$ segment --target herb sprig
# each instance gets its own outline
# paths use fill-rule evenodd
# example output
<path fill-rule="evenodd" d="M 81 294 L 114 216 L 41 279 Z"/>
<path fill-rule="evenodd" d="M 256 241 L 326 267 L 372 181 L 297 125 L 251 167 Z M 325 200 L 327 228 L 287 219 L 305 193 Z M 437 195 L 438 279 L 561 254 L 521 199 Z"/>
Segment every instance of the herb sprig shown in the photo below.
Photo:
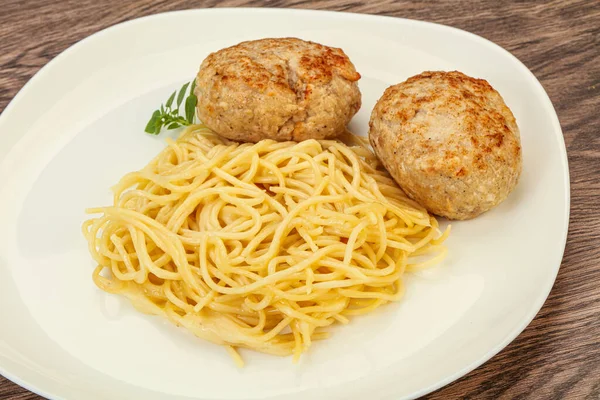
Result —
<path fill-rule="evenodd" d="M 154 111 L 145 128 L 145 132 L 155 135 L 158 135 L 163 127 L 170 130 L 183 126 L 187 126 L 194 123 L 195 114 L 195 110 L 197 103 L 197 98 L 194 92 L 196 82 L 195 79 L 190 83 L 185 83 L 178 92 L 174 91 L 165 103 L 158 109 Z M 185 99 L 184 109 L 185 117 L 180 114 L 180 107 L 184 101 L 188 87 L 190 88 L 189 93 Z M 172 105 L 176 97 L 176 106 Z"/>

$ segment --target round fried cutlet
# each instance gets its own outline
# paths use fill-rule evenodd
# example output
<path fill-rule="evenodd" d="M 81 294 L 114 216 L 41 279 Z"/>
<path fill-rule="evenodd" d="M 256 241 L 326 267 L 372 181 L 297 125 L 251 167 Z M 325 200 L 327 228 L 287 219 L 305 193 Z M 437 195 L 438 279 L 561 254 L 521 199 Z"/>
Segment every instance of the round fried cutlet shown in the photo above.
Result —
<path fill-rule="evenodd" d="M 332 138 L 342 133 L 350 120 L 361 106 L 361 96 L 357 83 L 360 77 L 350 60 L 341 49 L 293 38 L 277 38 L 248 41 L 210 54 L 203 62 L 198 73 L 195 93 L 198 97 L 197 112 L 199 119 L 214 131 L 227 138 L 240 141 L 256 142 L 262 139 L 273 139 L 278 141 Z"/>
<path fill-rule="evenodd" d="M 447 218 L 460 220 L 473 218 L 501 203 L 516 186 L 521 172 L 522 160 L 519 130 L 514 117 L 500 95 L 487 81 L 470 77 L 460 72 L 424 72 L 396 85 L 389 87 L 376 105 L 371 115 L 369 133 L 370 143 L 386 168 L 406 193 L 433 213 Z"/>

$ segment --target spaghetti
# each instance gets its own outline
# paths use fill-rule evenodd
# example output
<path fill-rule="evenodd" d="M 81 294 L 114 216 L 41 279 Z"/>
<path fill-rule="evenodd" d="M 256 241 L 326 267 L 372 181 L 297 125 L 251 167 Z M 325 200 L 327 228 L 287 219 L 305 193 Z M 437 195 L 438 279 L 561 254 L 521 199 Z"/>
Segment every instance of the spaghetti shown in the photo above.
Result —
<path fill-rule="evenodd" d="M 448 232 L 440 234 L 436 220 L 403 193 L 360 138 L 349 134 L 344 142 L 329 140 L 309 140 L 298 143 L 264 140 L 254 144 L 239 144 L 220 137 L 202 125 L 193 125 L 185 131 L 142 170 L 128 174 L 114 187 L 114 206 L 87 210 L 101 216 L 85 221 L 83 228 L 92 256 L 98 265 L 93 274 L 95 284 L 106 292 L 125 295 L 140 312 L 163 316 L 201 338 L 226 346 L 238 363 L 243 363 L 235 348 L 244 347 L 275 355 L 294 355 L 294 360 L 316 340 L 327 337 L 327 327 L 336 322 L 346 324 L 351 316 L 366 313 L 403 295 L 403 272 L 425 267 L 441 260 L 447 251 L 442 244 Z"/>

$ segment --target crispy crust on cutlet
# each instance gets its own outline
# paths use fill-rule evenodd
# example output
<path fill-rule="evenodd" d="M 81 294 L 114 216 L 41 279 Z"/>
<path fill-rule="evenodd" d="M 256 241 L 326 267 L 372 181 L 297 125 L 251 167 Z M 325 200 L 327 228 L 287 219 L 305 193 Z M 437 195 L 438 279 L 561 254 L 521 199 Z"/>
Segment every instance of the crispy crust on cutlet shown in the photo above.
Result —
<path fill-rule="evenodd" d="M 371 144 L 384 165 L 409 196 L 422 204 L 433 213 L 453 219 L 467 219 L 472 218 L 492 208 L 504 200 L 516 185 L 522 168 L 520 136 L 514 116 L 499 94 L 487 81 L 470 77 L 460 72 L 427 71 L 388 88 L 376 105 L 371 115 L 369 135 Z"/>
<path fill-rule="evenodd" d="M 197 77 L 196 94 L 198 98 L 197 112 L 200 120 L 218 133 L 230 139 L 255 142 L 265 138 L 280 140 L 302 140 L 311 138 L 320 139 L 335 137 L 344 131 L 346 125 L 360 107 L 361 98 L 357 83 L 360 76 L 344 52 L 340 49 L 294 38 L 278 38 L 243 42 L 237 45 L 223 49 L 209 55 L 203 62 Z"/>

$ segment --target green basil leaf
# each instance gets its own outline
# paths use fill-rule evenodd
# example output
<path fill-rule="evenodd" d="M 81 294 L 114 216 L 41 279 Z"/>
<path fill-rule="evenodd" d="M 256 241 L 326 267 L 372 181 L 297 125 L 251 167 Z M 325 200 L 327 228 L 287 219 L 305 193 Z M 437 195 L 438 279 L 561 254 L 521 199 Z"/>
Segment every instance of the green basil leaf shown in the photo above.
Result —
<path fill-rule="evenodd" d="M 189 83 L 185 83 L 180 90 L 179 93 L 177 97 L 177 108 L 178 110 L 181 105 L 185 96 L 187 88 L 188 87 L 190 83 L 188 82 Z"/>
<path fill-rule="evenodd" d="M 163 119 L 162 118 L 158 118 L 155 125 L 155 131 L 157 135 L 159 134 L 164 123 Z"/>
<path fill-rule="evenodd" d="M 155 127 L 156 127 L 156 122 L 159 117 L 160 117 L 160 113 L 159 110 L 155 110 L 152 115 L 145 128 L 145 132 L 152 134 L 157 134 Z"/>
<path fill-rule="evenodd" d="M 188 96 L 186 100 L 185 109 L 186 119 L 191 125 L 194 121 L 195 114 L 197 102 L 197 98 L 196 96 L 192 94 L 192 95 Z"/>
<path fill-rule="evenodd" d="M 175 98 L 176 92 L 175 90 L 168 99 L 165 105 L 166 108 L 170 108 Z"/>
<path fill-rule="evenodd" d="M 195 122 L 196 114 L 196 107 L 198 100 L 194 92 L 196 85 L 196 79 L 192 81 L 184 84 L 180 89 L 173 92 L 165 103 L 161 105 L 159 109 L 154 111 L 145 128 L 146 132 L 156 135 L 160 134 L 161 128 L 174 129 L 183 126 L 191 125 Z M 185 117 L 180 115 L 180 106 L 184 104 Z M 176 106 L 173 105 L 176 100 Z M 189 93 L 187 97 L 185 93 Z"/>

